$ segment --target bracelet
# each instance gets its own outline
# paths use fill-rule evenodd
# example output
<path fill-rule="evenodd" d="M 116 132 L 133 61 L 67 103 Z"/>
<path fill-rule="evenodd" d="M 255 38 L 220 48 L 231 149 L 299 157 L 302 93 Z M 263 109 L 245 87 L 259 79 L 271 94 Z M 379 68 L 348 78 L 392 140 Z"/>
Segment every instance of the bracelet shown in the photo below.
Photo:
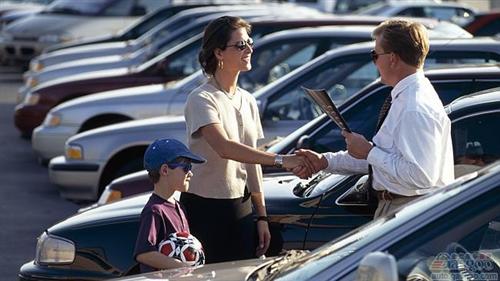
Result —
<path fill-rule="evenodd" d="M 264 221 L 269 222 L 269 220 L 268 216 L 258 216 L 257 219 L 257 221 Z"/>

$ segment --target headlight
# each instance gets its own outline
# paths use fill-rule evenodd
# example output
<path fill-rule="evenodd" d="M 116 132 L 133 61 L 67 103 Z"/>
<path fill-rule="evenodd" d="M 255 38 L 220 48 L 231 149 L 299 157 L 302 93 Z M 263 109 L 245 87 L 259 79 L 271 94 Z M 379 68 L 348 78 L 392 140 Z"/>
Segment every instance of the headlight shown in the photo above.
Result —
<path fill-rule="evenodd" d="M 70 36 L 66 35 L 46 34 L 48 35 L 43 35 L 38 38 L 38 41 L 42 43 L 50 43 L 48 44 L 60 43 L 70 41 L 72 38 Z"/>
<path fill-rule="evenodd" d="M 36 77 L 31 76 L 26 79 L 25 85 L 30 88 L 33 88 L 38 85 L 38 79 L 34 78 Z"/>
<path fill-rule="evenodd" d="M 43 125 L 43 126 L 48 127 L 55 127 L 61 124 L 61 116 L 58 114 L 49 112 L 44 120 Z"/>
<path fill-rule="evenodd" d="M 65 151 L 65 155 L 67 159 L 79 160 L 83 159 L 83 150 L 81 146 L 74 144 L 67 144 L 66 147 Z"/>
<path fill-rule="evenodd" d="M 112 190 L 106 187 L 99 199 L 97 204 L 99 205 L 103 205 L 120 200 L 121 198 L 122 200 L 122 192 L 116 190 Z"/>
<path fill-rule="evenodd" d="M 40 265 L 61 264 L 70 264 L 74 261 L 75 257 L 75 246 L 73 242 L 67 239 L 49 234 L 45 231 L 38 239 L 36 250 L 35 263 Z"/>
<path fill-rule="evenodd" d="M 38 103 L 40 98 L 40 95 L 35 93 L 28 93 L 25 98 L 23 102 L 24 104 L 29 105 L 34 105 Z"/>

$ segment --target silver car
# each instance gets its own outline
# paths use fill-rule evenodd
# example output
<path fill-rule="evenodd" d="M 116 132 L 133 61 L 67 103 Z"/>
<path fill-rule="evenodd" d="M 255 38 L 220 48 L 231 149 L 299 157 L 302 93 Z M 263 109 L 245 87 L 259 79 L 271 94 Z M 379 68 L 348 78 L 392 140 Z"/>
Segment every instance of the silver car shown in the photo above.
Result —
<path fill-rule="evenodd" d="M 156 85 L 122 89 L 109 92 L 95 94 L 65 102 L 54 108 L 49 112 L 43 124 L 34 130 L 32 137 L 33 148 L 42 161 L 64 153 L 64 144 L 67 139 L 77 133 L 102 126 L 134 119 L 142 119 L 165 115 L 182 115 L 187 94 L 200 85 L 205 79 L 204 75 L 199 71 L 178 83 L 170 85 Z M 339 26 L 337 27 L 305 28 L 284 31 L 271 34 L 258 40 L 252 60 L 253 67 L 251 71 L 240 74 L 245 89 L 252 92 L 277 79 L 326 51 L 344 45 L 364 41 L 370 41 L 373 26 Z M 184 66 L 200 68 L 195 56 L 200 46 L 192 44 L 194 52 L 178 58 L 183 61 L 195 59 L 192 66 Z M 201 34 L 194 38 L 201 39 Z"/>
<path fill-rule="evenodd" d="M 3 30 L 0 42 L 0 51 L 9 59 L 27 62 L 42 51 L 44 47 L 54 44 L 97 35 L 114 33 L 130 24 L 141 16 L 166 4 L 155 0 L 113 0 L 87 1 L 57 0 L 41 12 L 14 22 L 10 24 Z"/>
<path fill-rule="evenodd" d="M 185 140 L 186 134 L 183 117 L 166 116 L 149 119 L 132 121 L 91 130 L 72 137 L 66 142 L 64 155 L 52 159 L 49 164 L 49 175 L 52 182 L 59 185 L 62 197 L 80 200 L 95 200 L 106 184 L 116 177 L 141 169 L 144 150 L 151 141 L 165 136 Z M 378 77 L 378 73 L 368 54 L 374 46 L 373 42 L 355 44 L 330 51 L 257 91 L 255 95 L 259 103 L 262 123 L 266 138 L 264 142 L 270 141 L 279 136 L 286 136 L 310 120 L 322 114 L 319 109 L 311 105 L 310 101 L 305 97 L 301 85 L 312 88 L 324 88 L 328 90 L 336 104 L 340 104 L 359 90 Z M 448 40 L 431 40 L 431 50 L 426 61 L 427 68 L 439 64 L 500 62 L 499 43 L 489 39 L 461 39 L 452 42 Z"/>

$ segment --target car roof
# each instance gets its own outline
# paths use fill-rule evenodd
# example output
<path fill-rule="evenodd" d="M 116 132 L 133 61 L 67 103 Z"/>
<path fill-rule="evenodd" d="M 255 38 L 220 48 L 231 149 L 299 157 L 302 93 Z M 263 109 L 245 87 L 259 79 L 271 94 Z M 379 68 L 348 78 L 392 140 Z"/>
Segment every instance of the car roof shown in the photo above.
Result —
<path fill-rule="evenodd" d="M 450 103 L 446 108 L 449 115 L 464 115 L 464 114 L 481 112 L 493 110 L 500 111 L 500 87 L 495 87 L 497 88 L 493 88 L 477 92 L 467 95 L 458 98 Z"/>

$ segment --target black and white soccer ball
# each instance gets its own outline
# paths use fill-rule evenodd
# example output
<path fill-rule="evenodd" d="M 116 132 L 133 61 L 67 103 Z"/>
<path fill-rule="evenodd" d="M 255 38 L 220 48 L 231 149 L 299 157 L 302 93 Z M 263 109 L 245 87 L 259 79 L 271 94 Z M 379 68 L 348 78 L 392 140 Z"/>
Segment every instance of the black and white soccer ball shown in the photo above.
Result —
<path fill-rule="evenodd" d="M 164 255 L 178 259 L 187 264 L 193 266 L 203 265 L 205 262 L 205 256 L 204 251 L 202 245 L 198 239 L 192 235 L 186 232 L 179 232 L 175 233 L 171 233 L 168 238 L 162 241 L 159 245 L 159 251 Z"/>

